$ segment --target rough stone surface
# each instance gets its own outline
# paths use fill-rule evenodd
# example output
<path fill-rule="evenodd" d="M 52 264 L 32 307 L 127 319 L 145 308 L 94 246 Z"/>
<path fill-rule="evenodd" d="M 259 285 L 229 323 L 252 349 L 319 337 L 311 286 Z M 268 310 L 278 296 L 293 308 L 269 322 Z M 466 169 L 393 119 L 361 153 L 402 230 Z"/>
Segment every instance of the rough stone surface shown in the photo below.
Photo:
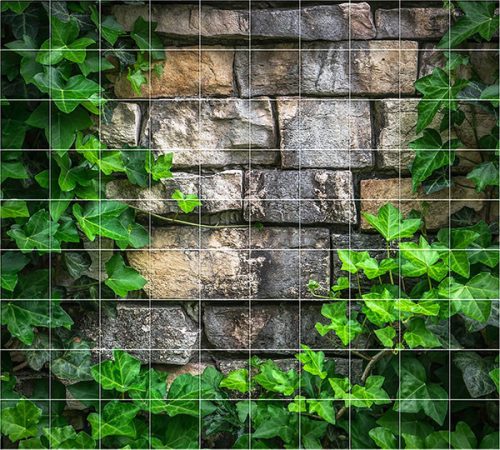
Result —
<path fill-rule="evenodd" d="M 351 368 L 350 377 L 352 383 L 358 383 L 361 379 L 363 363 L 360 359 L 353 359 L 350 361 L 346 358 L 333 357 L 335 358 L 331 358 L 335 361 L 335 372 L 340 375 L 345 376 L 349 376 L 349 364 Z M 248 360 L 229 360 L 219 359 L 215 361 L 217 367 L 222 373 L 227 374 L 232 371 L 243 368 L 248 368 Z M 297 371 L 301 366 L 297 359 L 274 359 L 274 361 L 278 367 L 285 371 L 292 369 Z"/>
<path fill-rule="evenodd" d="M 320 313 L 321 305 L 304 303 L 299 307 L 297 303 L 293 304 L 282 303 L 278 304 L 261 305 L 253 304 L 249 312 L 249 306 L 205 306 L 203 314 L 204 331 L 209 343 L 217 349 L 232 350 L 246 350 L 250 348 L 261 353 L 290 353 L 298 351 L 300 347 L 299 340 L 312 348 L 327 350 L 334 352 L 342 352 L 344 347 L 339 339 L 333 333 L 322 337 L 314 329 L 316 322 L 328 323 L 328 319 L 324 318 Z"/>
<path fill-rule="evenodd" d="M 166 51 L 166 59 L 163 63 L 163 72 L 160 77 L 154 73 L 147 83 L 143 85 L 141 95 L 137 95 L 132 89 L 129 82 L 124 75 L 117 79 L 115 85 L 115 93 L 118 98 L 152 98 L 186 96 L 190 97 L 207 96 L 230 96 L 233 92 L 233 69 L 234 51 L 217 48 L 204 47 L 201 52 L 197 49 L 187 48 L 170 49 Z"/>
<path fill-rule="evenodd" d="M 470 64 L 466 66 L 461 66 L 457 73 L 457 77 L 468 79 L 472 77 L 478 77 L 484 84 L 495 84 L 499 63 L 498 44 L 492 43 L 468 43 L 461 52 L 464 56 L 469 57 Z M 422 45 L 419 63 L 419 77 L 429 75 L 435 67 L 444 67 L 447 60 L 443 49 L 437 49 L 435 44 L 428 43 Z"/>
<path fill-rule="evenodd" d="M 377 164 L 382 169 L 407 170 L 411 164 L 415 152 L 409 149 L 409 142 L 416 138 L 415 126 L 418 116 L 417 109 L 418 99 L 384 99 L 375 101 L 375 127 L 378 131 L 377 142 Z M 462 109 L 466 112 L 467 119 L 459 127 L 455 127 L 450 134 L 449 138 L 459 138 L 466 149 L 477 149 L 477 145 L 474 130 L 469 123 L 477 123 L 475 131 L 479 137 L 489 134 L 494 126 L 494 117 L 478 109 L 474 109 L 469 105 L 462 105 Z M 464 150 L 457 153 L 480 163 L 480 155 L 473 150 Z M 462 158 L 457 169 L 462 169 L 466 167 L 470 167 L 473 163 Z M 430 127 L 438 129 L 441 118 L 439 116 L 431 123 Z M 446 139 L 445 133 L 442 139 Z"/>
<path fill-rule="evenodd" d="M 150 146 L 158 152 L 174 152 L 174 163 L 176 167 L 197 167 L 201 164 L 205 167 L 221 167 L 231 165 L 249 165 L 249 160 L 254 164 L 262 165 L 276 163 L 278 145 L 270 101 L 266 99 L 249 101 L 233 98 L 205 101 L 155 101 L 150 109 L 145 141 L 151 136 Z M 252 149 L 251 155 L 248 149 Z"/>
<path fill-rule="evenodd" d="M 131 184 L 128 180 L 122 179 L 109 182 L 106 186 L 106 194 L 109 199 L 125 199 L 129 203 L 143 211 L 161 215 L 175 214 L 180 211 L 175 200 L 172 200 L 172 195 L 176 189 L 180 190 L 185 194 L 195 194 L 202 200 L 202 213 L 212 214 L 235 210 L 242 210 L 242 186 L 243 176 L 240 170 L 228 170 L 209 175 L 201 175 L 189 173 L 175 172 L 175 177 L 168 179 L 163 179 L 158 183 L 146 188 Z"/>
<path fill-rule="evenodd" d="M 414 94 L 413 84 L 417 77 L 417 55 L 418 43 L 410 41 L 352 41 L 350 47 L 348 42 L 303 44 L 301 52 L 301 58 L 295 46 L 284 44 L 252 51 L 251 60 L 249 65 L 249 52 L 236 51 L 235 68 L 236 78 L 243 97 L 266 95 L 297 95 L 299 90 L 299 64 L 301 65 L 300 76 L 301 95 L 326 96 L 334 96 L 352 94 L 378 95 L 403 94 Z"/>
<path fill-rule="evenodd" d="M 456 177 L 457 184 L 449 190 L 447 189 L 431 194 L 425 194 L 420 190 L 415 193 L 413 192 L 411 179 L 407 178 L 377 179 L 361 180 L 361 211 L 376 214 L 380 207 L 389 202 L 402 210 L 403 214 L 408 214 L 412 209 L 424 211 L 427 228 L 432 230 L 449 226 L 449 216 L 466 206 L 477 211 L 481 210 L 485 205 L 484 194 L 475 191 L 471 182 L 463 177 Z M 360 227 L 365 230 L 371 228 L 363 218 Z M 458 184 L 466 186 L 470 186 L 469 189 Z"/>
<path fill-rule="evenodd" d="M 441 39 L 448 30 L 449 26 L 449 10 L 442 8 L 401 8 L 397 9 L 377 9 L 375 13 L 375 20 L 377 32 L 377 38 L 382 39 L 390 38 L 413 39 Z"/>
<path fill-rule="evenodd" d="M 345 100 L 315 100 L 279 99 L 277 103 L 281 140 L 282 168 L 331 168 L 338 169 L 371 167 L 373 163 L 373 157 L 371 149 L 371 133 L 370 110 L 369 102 L 365 100 L 349 102 Z"/>
<path fill-rule="evenodd" d="M 142 273 L 150 282 L 144 288 L 150 297 L 156 299 L 196 299 L 200 297 L 210 299 L 286 299 L 307 296 L 306 284 L 312 278 L 328 284 L 330 271 L 329 260 L 329 230 L 319 228 L 299 230 L 295 228 L 267 228 L 263 230 L 233 229 L 202 230 L 200 238 L 198 229 L 186 227 L 153 228 L 151 251 L 146 250 L 129 252 L 128 257 L 130 264 Z"/>
<path fill-rule="evenodd" d="M 272 223 L 300 223 L 304 224 L 323 223 L 341 224 L 350 223 L 356 223 L 356 210 L 353 197 L 352 173 L 347 171 L 312 170 L 293 171 L 253 170 L 246 173 L 246 183 L 247 189 L 244 215 L 248 220 Z"/>
<path fill-rule="evenodd" d="M 109 148 L 122 148 L 126 146 L 137 146 L 139 142 L 141 119 L 141 111 L 139 105 L 135 103 L 119 102 L 114 108 L 109 122 L 101 120 L 98 128 L 101 141 L 105 143 Z"/>
<path fill-rule="evenodd" d="M 369 4 L 364 3 L 350 4 L 308 6 L 299 10 L 294 8 L 252 9 L 250 19 L 248 9 L 224 9 L 203 5 L 200 12 L 198 5 L 186 5 L 174 4 L 157 6 L 153 4 L 151 8 L 151 20 L 158 23 L 157 32 L 170 36 L 194 37 L 219 38 L 248 38 L 251 31 L 252 39 L 267 38 L 283 38 L 296 39 L 300 36 L 304 40 L 348 40 L 350 30 L 352 39 L 371 39 L 376 35 Z M 138 16 L 149 18 L 148 6 L 121 5 L 113 8 L 113 12 L 120 23 L 129 31 L 133 28 L 133 24 Z M 299 16 L 301 22 L 299 28 Z"/>
<path fill-rule="evenodd" d="M 98 313 L 88 313 L 77 323 L 75 328 L 83 336 L 103 348 L 102 356 L 107 358 L 111 356 L 112 349 L 118 348 L 126 350 L 139 358 L 145 363 L 155 363 L 181 365 L 186 364 L 197 352 L 199 345 L 199 327 L 187 314 L 183 308 L 179 306 L 151 307 L 131 304 L 133 305 L 117 305 L 116 317 L 111 317 L 101 313 L 100 319 Z M 152 349 L 151 353 L 148 349 Z"/>

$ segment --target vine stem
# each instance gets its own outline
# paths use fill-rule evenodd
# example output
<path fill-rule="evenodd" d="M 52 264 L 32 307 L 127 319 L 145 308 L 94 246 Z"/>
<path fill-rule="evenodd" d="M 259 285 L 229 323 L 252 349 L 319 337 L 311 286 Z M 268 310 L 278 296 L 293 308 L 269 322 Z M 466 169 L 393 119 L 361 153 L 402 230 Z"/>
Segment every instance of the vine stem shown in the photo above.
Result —
<path fill-rule="evenodd" d="M 210 225 L 198 223 L 195 223 L 178 219 L 165 217 L 154 213 L 149 212 L 135 206 L 127 205 L 131 208 L 143 213 L 148 214 L 157 219 L 163 221 L 171 223 L 181 224 L 199 227 L 200 228 L 214 229 L 233 228 L 246 228 L 248 225 Z"/>
<path fill-rule="evenodd" d="M 384 349 L 371 358 L 365 369 L 362 374 L 361 378 L 361 382 L 364 383 L 370 374 L 377 362 L 383 358 L 387 354 L 392 352 L 392 350 Z M 347 406 L 343 406 L 336 414 L 336 421 L 343 417 L 343 415 L 347 412 L 349 408 Z M 366 357 L 363 358 L 366 359 Z"/>

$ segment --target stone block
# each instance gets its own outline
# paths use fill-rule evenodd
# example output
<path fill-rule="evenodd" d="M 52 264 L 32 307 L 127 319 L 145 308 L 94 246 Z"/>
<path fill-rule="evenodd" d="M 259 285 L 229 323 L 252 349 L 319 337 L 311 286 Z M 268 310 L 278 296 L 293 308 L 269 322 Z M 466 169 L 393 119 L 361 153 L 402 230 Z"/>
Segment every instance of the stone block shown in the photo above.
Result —
<path fill-rule="evenodd" d="M 226 39 L 237 38 L 249 38 L 250 32 L 253 40 L 261 38 L 290 39 L 319 40 L 335 41 L 351 39 L 371 39 L 376 35 L 372 18 L 370 6 L 365 2 L 355 4 L 323 5 L 307 6 L 303 8 L 278 8 L 252 9 L 249 15 L 248 9 L 231 9 L 214 7 L 202 4 L 201 9 L 196 5 L 171 4 L 151 5 L 151 10 L 146 6 L 122 5 L 113 7 L 113 13 L 126 30 L 131 31 L 138 16 L 148 19 L 150 11 L 151 20 L 158 23 L 156 32 L 171 37 L 197 37 Z"/>
<path fill-rule="evenodd" d="M 377 9 L 375 13 L 375 20 L 378 39 L 396 38 L 407 39 L 435 39 L 439 40 L 445 35 L 449 28 L 449 10 L 442 8 L 399 8 L 397 9 Z"/>
<path fill-rule="evenodd" d="M 479 212 L 485 205 L 484 194 L 475 191 L 472 183 L 464 177 L 455 177 L 456 183 L 454 187 L 430 194 L 424 194 L 420 188 L 416 193 L 412 189 L 411 178 L 372 179 L 361 181 L 361 212 L 377 213 L 380 207 L 387 203 L 392 203 L 406 215 L 412 210 L 418 210 L 424 213 L 427 229 L 434 230 L 449 226 L 449 216 L 466 206 Z M 361 219 L 361 228 L 365 230 L 371 228 L 365 219 Z"/>
<path fill-rule="evenodd" d="M 101 141 L 105 143 L 110 148 L 120 149 L 129 146 L 133 147 L 138 145 L 139 141 L 141 122 L 141 112 L 140 107 L 137 103 L 119 102 L 114 106 L 109 122 L 101 118 L 98 126 L 98 130 Z"/>
<path fill-rule="evenodd" d="M 278 145 L 271 104 L 269 99 L 247 100 L 233 98 L 227 99 L 196 101 L 154 101 L 149 111 L 144 141 L 144 145 L 150 145 L 157 153 L 174 152 L 174 167 L 221 167 L 233 165 L 248 165 L 249 163 L 261 165 L 274 164 L 278 156 Z"/>
<path fill-rule="evenodd" d="M 115 82 L 115 95 L 119 98 L 151 98 L 174 97 L 223 96 L 233 95 L 233 72 L 234 50 L 225 50 L 219 47 L 205 47 L 201 50 L 194 48 L 179 48 L 166 50 L 166 59 L 158 64 L 163 64 L 163 72 L 159 77 L 153 70 L 151 77 L 146 73 L 147 83 L 142 86 L 141 96 L 134 92 L 125 74 L 121 75 Z"/>
<path fill-rule="evenodd" d="M 131 304 L 125 305 L 121 304 L 117 306 L 116 316 L 89 312 L 80 318 L 74 327 L 80 335 L 102 348 L 101 357 L 110 358 L 113 349 L 124 349 L 140 359 L 145 363 L 184 365 L 198 352 L 200 331 L 197 323 L 191 319 L 181 306 L 155 306 L 151 307 Z"/>
<path fill-rule="evenodd" d="M 332 334 L 322 337 L 314 330 L 315 323 L 319 321 L 327 323 L 320 313 L 321 305 L 304 305 L 299 309 L 297 304 L 282 304 L 259 305 L 253 304 L 250 308 L 246 306 L 205 306 L 203 313 L 203 322 L 205 334 L 210 344 L 221 350 L 246 350 L 250 348 L 257 353 L 293 353 L 299 350 L 301 343 L 314 347 L 335 351 L 343 348 L 339 339 Z"/>
<path fill-rule="evenodd" d="M 216 299 L 290 299 L 307 296 L 307 281 L 312 278 L 328 284 L 330 272 L 329 245 L 329 232 L 325 229 L 268 228 L 260 230 L 246 228 L 226 228 L 211 230 L 186 227 L 153 228 L 151 250 L 137 250 L 129 252 L 128 258 L 131 265 L 142 273 L 149 281 L 145 288 L 146 293 L 153 299 Z"/>
<path fill-rule="evenodd" d="M 313 170 L 293 171 L 254 170 L 246 172 L 246 198 L 244 214 L 248 220 L 270 223 L 296 223 L 309 224 L 318 223 L 347 224 L 356 223 L 357 219 L 353 193 L 352 174 L 348 171 Z"/>
<path fill-rule="evenodd" d="M 283 168 L 309 168 L 356 169 L 369 167 L 373 166 L 373 157 L 371 147 L 371 130 L 370 105 L 368 101 L 362 100 L 357 100 L 350 102 L 346 100 L 328 100 L 310 99 L 302 100 L 286 98 L 277 100 L 277 104 L 281 141 L 281 159 Z"/>
<path fill-rule="evenodd" d="M 175 190 L 180 190 L 185 194 L 196 194 L 202 202 L 202 214 L 214 214 L 229 211 L 242 210 L 242 186 L 243 178 L 242 171 L 236 170 L 228 170 L 209 175 L 201 175 L 189 173 L 175 172 L 174 177 L 169 179 L 163 179 L 149 187 L 143 188 L 132 184 L 126 179 L 113 180 L 106 185 L 106 194 L 108 199 L 123 199 L 135 207 L 145 212 L 161 215 L 178 214 L 180 210 L 172 196 Z"/>
<path fill-rule="evenodd" d="M 400 170 L 404 172 L 408 170 L 414 157 L 414 151 L 409 148 L 409 143 L 417 138 L 416 125 L 418 118 L 417 108 L 419 99 L 382 99 L 375 101 L 375 127 L 378 131 L 377 142 L 377 164 L 380 168 L 387 169 Z M 443 140 L 450 138 L 458 138 L 464 145 L 464 149 L 458 150 L 458 157 L 463 156 L 467 158 L 460 159 L 459 165 L 453 169 L 459 171 L 474 165 L 473 161 L 480 162 L 480 156 L 476 150 L 478 146 L 476 141 L 475 132 L 480 137 L 490 133 L 495 123 L 493 116 L 469 105 L 461 105 L 462 110 L 466 113 L 466 120 L 459 126 L 453 128 L 447 138 L 447 133 L 442 132 Z M 430 125 L 431 128 L 439 129 L 441 115 L 438 115 Z M 474 130 L 471 122 L 477 124 Z"/>
<path fill-rule="evenodd" d="M 334 43 L 303 43 L 300 53 L 296 46 L 289 44 L 276 45 L 271 48 L 262 48 L 252 51 L 249 63 L 249 51 L 237 51 L 235 58 L 235 75 L 242 97 L 268 95 L 298 95 L 300 80 L 301 95 L 322 96 L 338 96 L 351 94 L 370 95 L 414 94 L 413 84 L 417 77 L 417 62 L 418 44 L 412 41 L 345 41 Z"/>

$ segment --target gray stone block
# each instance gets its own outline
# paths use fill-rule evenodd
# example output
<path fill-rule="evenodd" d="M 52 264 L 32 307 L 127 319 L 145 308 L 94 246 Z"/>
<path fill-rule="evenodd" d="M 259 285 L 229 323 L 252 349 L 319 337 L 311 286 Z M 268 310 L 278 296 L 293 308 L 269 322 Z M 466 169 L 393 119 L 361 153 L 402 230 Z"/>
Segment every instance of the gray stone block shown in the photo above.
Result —
<path fill-rule="evenodd" d="M 143 211 L 161 215 L 175 214 L 181 212 L 172 196 L 175 190 L 180 190 L 185 194 L 196 194 L 202 202 L 202 214 L 212 214 L 242 209 L 242 186 L 243 176 L 240 170 L 228 170 L 209 175 L 200 175 L 189 173 L 175 172 L 174 177 L 169 179 L 163 179 L 150 187 L 144 188 L 132 184 L 124 179 L 111 181 L 106 186 L 106 196 L 110 199 L 123 199 Z"/>
<path fill-rule="evenodd" d="M 351 224 L 357 221 L 351 172 L 346 171 L 312 170 L 292 171 L 254 170 L 246 172 L 246 198 L 244 214 L 246 219 L 270 223 L 293 223 L 312 224 L 316 223 Z"/>
<path fill-rule="evenodd" d="M 297 99 L 278 99 L 277 104 L 281 141 L 282 168 L 321 168 L 344 169 L 351 168 L 356 169 L 369 167 L 373 165 L 371 134 L 370 103 L 365 100 L 355 100 L 351 102 L 346 99 L 341 100 Z"/>
<path fill-rule="evenodd" d="M 103 313 L 100 318 L 98 313 L 87 313 L 76 322 L 75 328 L 80 335 L 94 343 L 98 353 L 101 344 L 101 357 L 110 358 L 113 349 L 122 349 L 128 351 L 146 363 L 150 363 L 181 365 L 188 363 L 192 357 L 196 355 L 199 344 L 199 337 L 200 331 L 197 323 L 192 320 L 181 306 L 161 306 L 125 305 L 117 305 L 116 316 L 111 317 Z"/>
<path fill-rule="evenodd" d="M 329 232 L 325 229 L 304 229 L 300 231 L 295 228 L 267 228 L 263 230 L 235 229 L 202 230 L 200 235 L 198 229 L 186 227 L 153 228 L 151 250 L 137 250 L 129 252 L 128 257 L 130 264 L 142 273 L 149 281 L 145 288 L 146 293 L 153 299 L 196 299 L 200 297 L 206 299 L 292 299 L 308 295 L 306 285 L 311 278 L 327 284 L 330 274 L 329 241 Z"/>
<path fill-rule="evenodd" d="M 119 102 L 114 106 L 109 122 L 101 118 L 97 127 L 101 141 L 105 143 L 110 148 L 120 149 L 126 146 L 137 146 L 139 141 L 141 122 L 141 111 L 139 105 L 135 103 Z"/>
<path fill-rule="evenodd" d="M 369 95 L 414 94 L 414 83 L 417 78 L 417 63 L 418 43 L 411 41 L 345 41 L 333 43 L 303 43 L 300 53 L 296 45 L 285 44 L 275 45 L 271 48 L 262 47 L 251 52 L 251 60 L 248 51 L 236 51 L 235 60 L 235 75 L 242 97 L 269 95 L 298 95 L 300 80 L 301 95 L 314 96 L 338 96 L 352 94 Z"/>

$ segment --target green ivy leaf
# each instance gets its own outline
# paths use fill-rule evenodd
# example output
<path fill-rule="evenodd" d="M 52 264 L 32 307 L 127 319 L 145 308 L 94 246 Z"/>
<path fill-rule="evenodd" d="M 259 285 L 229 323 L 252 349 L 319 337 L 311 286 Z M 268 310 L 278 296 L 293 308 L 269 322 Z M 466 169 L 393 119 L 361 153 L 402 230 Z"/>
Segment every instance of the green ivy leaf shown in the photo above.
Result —
<path fill-rule="evenodd" d="M 467 178 L 473 181 L 476 187 L 476 191 L 481 192 L 485 190 L 489 186 L 499 186 L 500 180 L 498 161 L 488 161 L 475 166 L 467 175 Z"/>
<path fill-rule="evenodd" d="M 303 352 L 295 355 L 298 360 L 303 364 L 303 370 L 313 375 L 318 376 L 322 379 L 324 379 L 327 377 L 327 373 L 325 370 L 325 356 L 323 352 L 314 352 L 307 346 L 303 344 L 301 345 Z"/>
<path fill-rule="evenodd" d="M 52 372 L 58 379 L 72 382 L 83 381 L 91 379 L 91 354 L 89 345 L 85 341 L 73 340 L 68 349 L 59 357 L 52 361 L 50 367 Z"/>
<path fill-rule="evenodd" d="M 198 400 L 205 397 L 213 396 L 213 388 L 209 386 L 198 376 L 194 376 L 187 374 L 176 377 L 170 387 L 167 398 L 169 399 L 166 410 L 169 416 L 173 417 L 181 414 L 195 417 L 199 417 L 201 412 L 202 416 L 211 410 L 206 409 L 208 402 Z"/>
<path fill-rule="evenodd" d="M 477 439 L 474 433 L 466 422 L 458 422 L 456 426 L 455 431 L 450 432 L 450 443 L 453 448 L 458 449 L 473 449 L 477 448 Z"/>
<path fill-rule="evenodd" d="M 246 393 L 250 391 L 249 378 L 249 374 L 247 369 L 239 369 L 231 372 L 220 382 L 220 387 L 238 391 L 242 393 Z"/>
<path fill-rule="evenodd" d="M 145 411 L 149 411 L 154 414 L 159 414 L 167 411 L 167 405 L 165 401 L 167 382 L 167 372 L 160 372 L 154 369 L 150 369 L 141 374 L 138 382 L 128 391 L 129 395 L 140 408 Z"/>
<path fill-rule="evenodd" d="M 298 387 L 298 376 L 296 372 L 292 370 L 285 372 L 278 368 L 273 361 L 268 360 L 260 366 L 260 372 L 252 378 L 254 381 L 268 391 L 280 393 L 289 396 L 293 394 Z"/>
<path fill-rule="evenodd" d="M 112 46 L 116 43 L 117 39 L 125 33 L 123 27 L 116 21 L 115 17 L 107 15 L 101 18 L 97 9 L 94 5 L 90 5 L 91 19 L 94 24 L 101 32 L 102 37 Z"/>
<path fill-rule="evenodd" d="M 477 2 L 473 1 L 457 1 L 457 3 L 465 14 L 465 16 L 460 17 L 457 22 L 453 25 L 441 40 L 438 45 L 439 48 L 451 48 L 456 47 L 460 44 L 476 34 L 489 41 L 499 29 L 499 18 L 495 13 L 495 3 L 482 1 Z"/>
<path fill-rule="evenodd" d="M 197 198 L 199 197 L 195 194 L 185 194 L 179 190 L 175 190 L 171 197 L 172 199 L 176 200 L 178 206 L 185 214 L 190 213 L 197 207 L 202 205 L 201 201 Z"/>
<path fill-rule="evenodd" d="M 347 303 L 344 301 L 339 301 L 329 304 L 323 304 L 321 311 L 322 315 L 330 320 L 332 323 L 325 325 L 321 323 L 316 323 L 315 328 L 322 337 L 330 331 L 334 331 L 340 339 L 344 345 L 347 345 L 360 334 L 364 331 L 362 327 L 355 319 L 354 315 L 350 314 L 352 318 L 347 319 Z"/>
<path fill-rule="evenodd" d="M 396 332 L 394 328 L 390 326 L 388 326 L 384 328 L 375 329 L 374 332 L 377 337 L 384 346 L 385 347 L 392 348 L 394 344 L 393 340 L 396 336 Z"/>
<path fill-rule="evenodd" d="M 397 396 L 398 400 L 394 403 L 394 410 L 404 413 L 417 413 L 421 411 L 440 425 L 443 425 L 446 416 L 448 411 L 448 394 L 440 385 L 432 383 L 428 383 L 424 366 L 416 359 L 412 357 L 402 359 L 399 373 L 400 385 Z"/>
<path fill-rule="evenodd" d="M 92 413 L 87 417 L 92 429 L 92 437 L 95 439 L 102 439 L 108 436 L 120 436 L 136 438 L 136 428 L 133 420 L 139 411 L 139 407 L 133 404 L 127 403 L 122 403 L 118 401 L 111 401 L 104 406 L 101 414 Z"/>
<path fill-rule="evenodd" d="M 18 279 L 18 274 L 30 261 L 27 257 L 22 254 L 18 252 L 6 252 L 1 255 L 1 261 L 0 265 L 1 269 L 1 288 L 11 292 L 15 289 Z"/>
<path fill-rule="evenodd" d="M 56 252 L 60 252 L 60 246 L 59 241 L 54 237 L 60 224 L 50 221 L 48 212 L 43 209 L 32 215 L 26 224 L 22 226 L 16 224 L 12 225 L 11 229 L 7 231 L 7 235 L 14 239 L 19 249 L 24 253 L 28 253 L 37 250 L 41 253 L 45 253 L 49 251 Z"/>
<path fill-rule="evenodd" d="M 404 259 L 402 266 L 402 272 L 404 276 L 411 277 L 419 277 L 423 275 L 427 275 L 434 280 L 441 281 L 448 273 L 448 268 L 441 258 L 439 252 L 430 246 L 423 236 L 421 236 L 418 243 L 410 242 L 402 242 L 399 247 L 401 255 Z"/>
<path fill-rule="evenodd" d="M 37 425 L 41 416 L 42 410 L 33 403 L 25 399 L 21 399 L 14 407 L 1 409 L 1 432 L 14 442 L 37 434 Z"/>
<path fill-rule="evenodd" d="M 490 394 L 496 390 L 496 387 L 490 376 L 490 372 L 493 366 L 493 360 L 484 358 L 473 352 L 462 351 L 454 353 L 453 358 L 453 362 L 461 371 L 464 383 L 468 391 L 472 398 L 478 398 Z"/>
<path fill-rule="evenodd" d="M 161 441 L 158 437 L 153 436 L 151 440 L 152 448 L 157 449 L 199 449 L 199 434 L 200 432 L 199 419 L 195 417 L 183 416 L 177 416 L 168 419 L 165 429 L 166 429 Z"/>
<path fill-rule="evenodd" d="M 162 179 L 166 179 L 174 177 L 171 171 L 173 162 L 173 153 L 168 153 L 160 155 L 155 161 L 151 152 L 147 152 L 145 156 L 145 168 L 147 173 L 151 174 L 154 181 L 158 181 Z"/>
<path fill-rule="evenodd" d="M 89 240 L 93 241 L 97 235 L 116 240 L 128 240 L 128 233 L 118 218 L 128 207 L 126 204 L 115 201 L 102 201 L 100 202 L 86 202 L 83 208 L 78 204 L 73 204 L 73 214 L 77 220 L 80 228 L 85 234 Z"/>
<path fill-rule="evenodd" d="M 15 200 L 5 200 L 0 205 L 0 219 L 15 218 L 22 218 L 29 217 L 29 213 L 27 204 L 25 201 Z"/>
<path fill-rule="evenodd" d="M 133 30 L 130 35 L 140 49 L 144 51 L 151 51 L 152 59 L 164 59 L 163 43 L 157 34 L 154 32 L 158 23 L 145 21 L 140 15 L 136 20 L 134 24 Z"/>
<path fill-rule="evenodd" d="M 468 85 L 468 80 L 458 80 L 452 85 L 447 73 L 437 66 L 431 74 L 419 79 L 415 83 L 415 87 L 423 96 L 418 105 L 418 119 L 416 132 L 420 133 L 430 124 L 438 112 L 443 108 L 447 108 L 453 111 L 457 110 L 457 94 Z"/>
<path fill-rule="evenodd" d="M 403 219 L 402 213 L 395 207 L 391 204 L 387 203 L 379 209 L 377 216 L 367 213 L 362 213 L 365 220 L 383 236 L 388 243 L 397 239 L 406 238 L 411 238 L 421 226 L 421 219 Z"/>
<path fill-rule="evenodd" d="M 110 390 L 115 390 L 122 393 L 126 392 L 136 385 L 138 381 L 138 377 L 140 373 L 141 361 L 122 350 L 113 350 L 113 360 L 108 360 L 96 365 L 91 368 L 91 374 L 95 381 L 99 383 L 103 389 Z"/>
<path fill-rule="evenodd" d="M 142 289 L 148 281 L 143 277 L 134 269 L 126 265 L 121 254 L 115 254 L 105 265 L 108 277 L 105 281 L 105 284 L 109 287 L 120 297 L 126 297 L 129 291 L 133 291 Z"/>
<path fill-rule="evenodd" d="M 377 427 L 370 430 L 368 434 L 378 447 L 382 449 L 393 449 L 398 448 L 398 444 L 396 438 L 392 432 L 386 428 L 381 427 Z"/>
<path fill-rule="evenodd" d="M 338 249 L 337 254 L 342 263 L 341 270 L 349 272 L 355 275 L 358 271 L 358 267 L 360 267 L 360 264 L 367 260 L 371 259 L 369 253 L 366 251 L 360 251 L 348 250 Z"/>
<path fill-rule="evenodd" d="M 436 348 L 442 346 L 440 340 L 430 331 L 427 328 L 424 320 L 420 318 L 414 317 L 408 322 L 406 330 L 403 337 L 406 342 L 411 349 L 418 348 L 418 347 L 425 348 Z"/>
<path fill-rule="evenodd" d="M 14 179 L 23 180 L 29 178 L 27 171 L 22 162 L 18 161 L 10 162 L 6 162 L 2 161 L 2 171 L 0 180 L 2 183 L 9 178 Z"/>

